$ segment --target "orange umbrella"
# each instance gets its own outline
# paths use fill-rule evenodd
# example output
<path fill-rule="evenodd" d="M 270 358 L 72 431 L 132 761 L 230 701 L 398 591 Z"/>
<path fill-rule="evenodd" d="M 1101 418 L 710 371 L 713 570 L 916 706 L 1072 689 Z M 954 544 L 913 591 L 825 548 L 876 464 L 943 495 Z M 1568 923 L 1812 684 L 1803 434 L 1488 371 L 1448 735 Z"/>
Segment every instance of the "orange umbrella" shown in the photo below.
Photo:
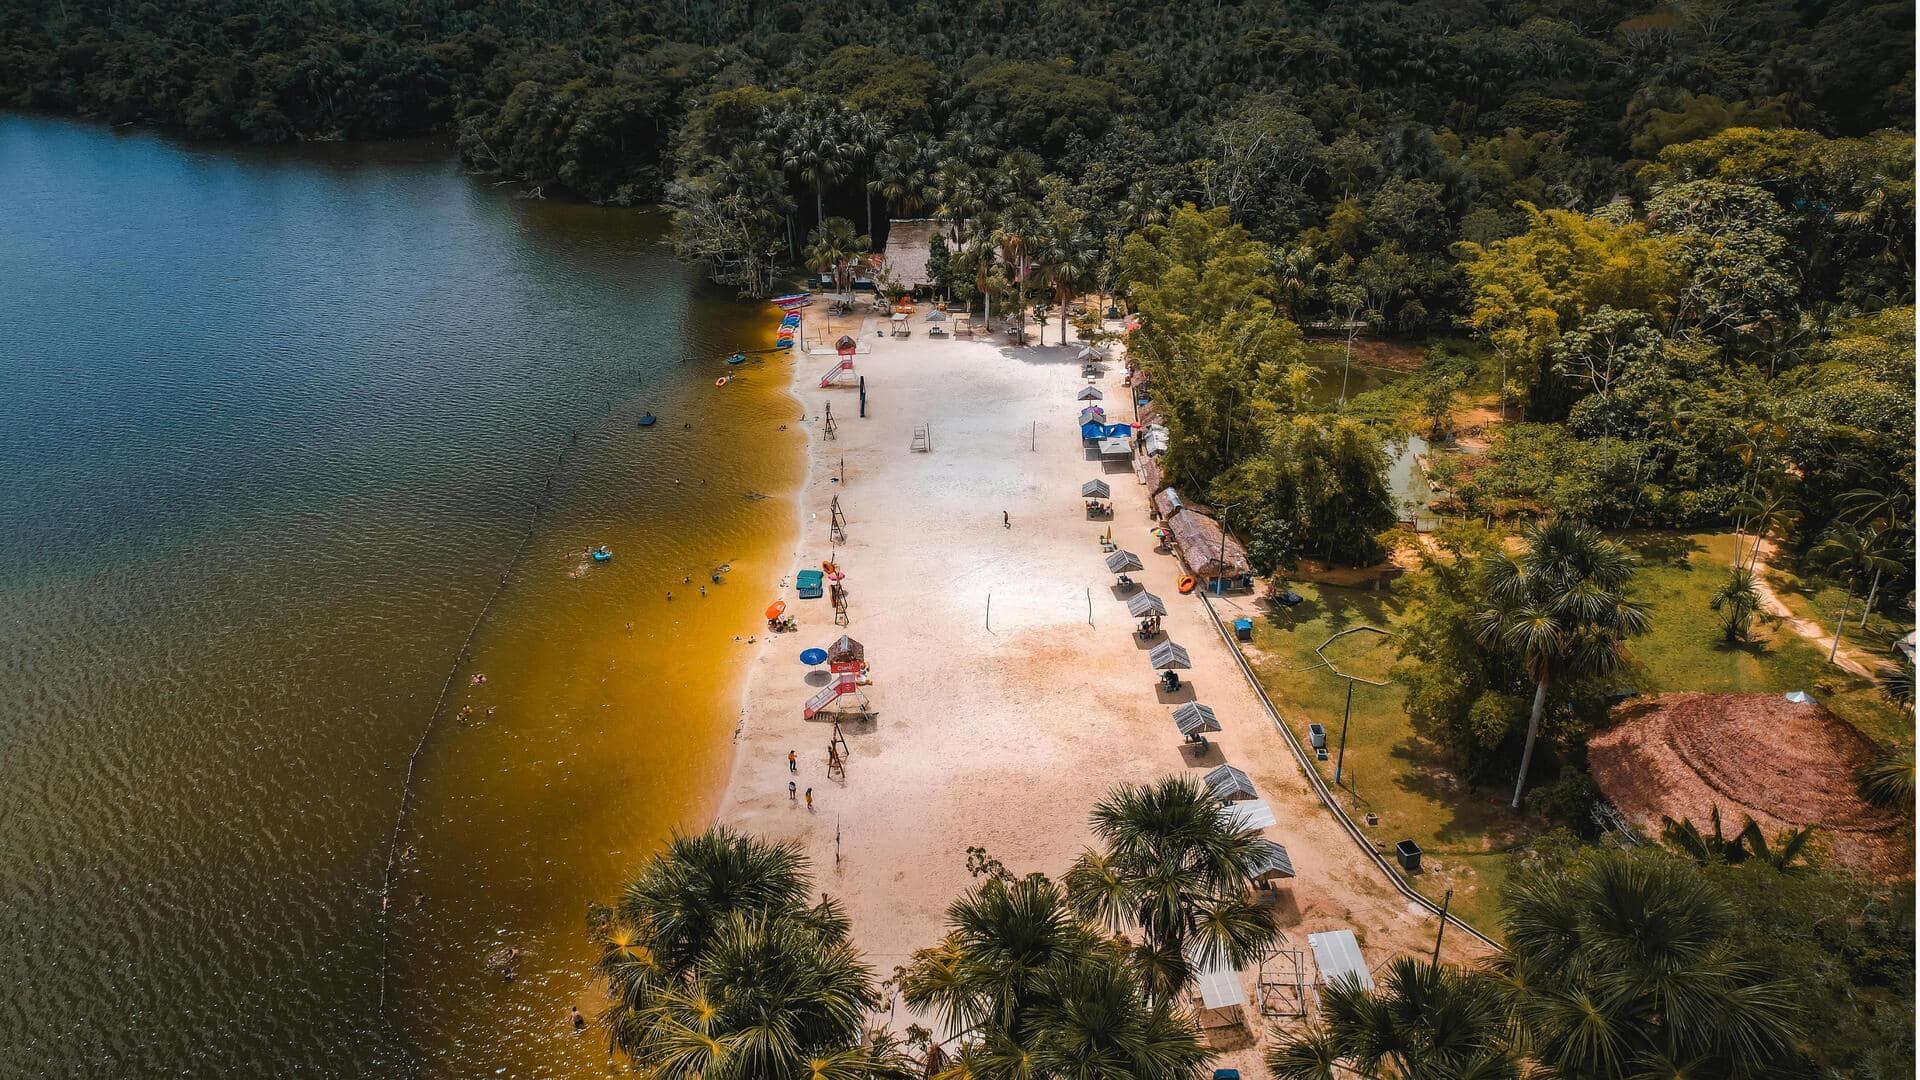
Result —
<path fill-rule="evenodd" d="M 776 601 L 766 609 L 765 616 L 769 620 L 778 618 L 783 614 L 786 609 L 786 605 L 784 601 Z"/>

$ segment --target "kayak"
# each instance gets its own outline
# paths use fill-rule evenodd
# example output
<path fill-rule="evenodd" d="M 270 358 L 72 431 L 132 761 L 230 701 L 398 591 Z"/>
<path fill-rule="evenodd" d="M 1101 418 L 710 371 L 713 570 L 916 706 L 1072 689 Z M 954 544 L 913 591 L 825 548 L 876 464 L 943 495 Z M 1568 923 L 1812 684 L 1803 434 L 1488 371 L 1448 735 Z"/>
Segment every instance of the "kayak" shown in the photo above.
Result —
<path fill-rule="evenodd" d="M 746 358 L 745 353 L 735 353 L 726 360 L 727 365 L 738 365 L 745 362 Z"/>
<path fill-rule="evenodd" d="M 591 557 L 596 561 L 603 562 L 610 560 L 613 554 L 607 546 L 602 545 L 590 550 Z"/>
<path fill-rule="evenodd" d="M 638 419 L 638 426 L 644 428 L 653 426 L 657 421 L 657 417 L 653 414 L 649 412 Z"/>

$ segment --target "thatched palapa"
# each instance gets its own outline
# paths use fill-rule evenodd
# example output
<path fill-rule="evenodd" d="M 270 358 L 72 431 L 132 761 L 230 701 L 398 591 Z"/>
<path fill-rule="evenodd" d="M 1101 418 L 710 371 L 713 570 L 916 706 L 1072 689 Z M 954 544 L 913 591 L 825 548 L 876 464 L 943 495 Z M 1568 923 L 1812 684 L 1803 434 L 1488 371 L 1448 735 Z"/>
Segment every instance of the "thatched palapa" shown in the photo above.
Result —
<path fill-rule="evenodd" d="M 907 290 L 934 284 L 927 268 L 931 238 L 944 227 L 938 219 L 894 219 L 889 222 L 887 240 L 882 259 L 887 277 L 896 285 Z"/>

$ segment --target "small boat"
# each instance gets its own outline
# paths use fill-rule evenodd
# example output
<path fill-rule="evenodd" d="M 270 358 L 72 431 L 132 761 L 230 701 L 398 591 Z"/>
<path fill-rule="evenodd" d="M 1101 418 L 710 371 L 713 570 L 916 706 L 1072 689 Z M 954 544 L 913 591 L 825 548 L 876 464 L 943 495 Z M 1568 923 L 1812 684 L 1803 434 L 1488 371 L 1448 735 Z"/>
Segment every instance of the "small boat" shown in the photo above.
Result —
<path fill-rule="evenodd" d="M 603 544 L 597 547 L 590 549 L 590 554 L 593 560 L 597 562 L 602 562 L 609 561 L 612 557 L 612 553 L 609 547 Z"/>
<path fill-rule="evenodd" d="M 809 305 L 811 301 L 811 292 L 801 292 L 793 294 L 789 294 L 773 298 L 772 302 L 778 306 L 790 310 Z"/>
<path fill-rule="evenodd" d="M 727 365 L 738 365 L 744 363 L 747 358 L 744 353 L 736 353 L 726 359 Z"/>
<path fill-rule="evenodd" d="M 649 412 L 640 417 L 637 422 L 639 427 L 646 428 L 653 426 L 657 423 L 657 417 L 653 414 Z"/>

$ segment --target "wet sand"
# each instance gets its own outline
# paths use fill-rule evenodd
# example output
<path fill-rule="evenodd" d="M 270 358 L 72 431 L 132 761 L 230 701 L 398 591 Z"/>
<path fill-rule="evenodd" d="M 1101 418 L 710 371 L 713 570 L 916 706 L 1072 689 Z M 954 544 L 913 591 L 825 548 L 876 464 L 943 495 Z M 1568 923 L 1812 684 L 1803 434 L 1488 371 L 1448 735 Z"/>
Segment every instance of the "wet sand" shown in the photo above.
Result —
<path fill-rule="evenodd" d="M 860 419 L 853 383 L 823 390 L 817 379 L 834 362 L 830 349 L 796 358 L 793 393 L 807 406 L 810 469 L 799 503 L 798 547 L 789 569 L 816 568 L 831 556 L 848 575 L 849 623 L 836 627 L 827 599 L 802 601 L 783 590 L 800 632 L 777 636 L 753 663 L 722 822 L 804 846 L 823 888 L 844 900 L 867 958 L 884 975 L 939 938 L 946 905 L 968 887 L 967 848 L 981 846 L 1016 872 L 1062 873 L 1090 838 L 1088 810 L 1111 786 L 1230 763 L 1248 771 L 1280 822 L 1265 834 L 1287 846 L 1299 876 L 1281 887 L 1273 910 L 1290 946 L 1305 951 L 1307 933 L 1351 927 L 1374 968 L 1398 951 L 1429 950 L 1436 920 L 1398 894 L 1318 802 L 1197 599 L 1177 594 L 1178 560 L 1153 546 L 1145 490 L 1125 463 L 1093 460 L 1079 438 L 1076 393 L 1084 384 L 1076 345 L 1013 349 L 983 342 L 928 340 L 919 314 L 910 340 L 876 336 L 872 320 L 863 329 L 855 368 L 868 379 L 868 418 Z M 825 675 L 800 663 L 802 649 L 826 646 L 844 632 L 864 644 L 873 684 L 863 689 L 877 719 L 845 725 L 850 752 L 844 780 L 826 775 L 831 722 L 802 720 L 802 707 Z M 1193 654 L 1182 691 L 1163 695 L 1123 602 L 1098 541 L 1108 529 L 1147 565 L 1135 578 L 1169 605 L 1164 630 Z M 1224 729 L 1205 756 L 1187 751 L 1170 718 L 1174 705 L 1196 698 L 1217 710 Z M 1132 419 L 1121 363 L 1097 380 L 1113 421 Z M 1078 489 L 1098 476 L 1113 487 L 1114 519 L 1089 520 Z M 1257 1045 L 1227 1033 L 1215 1045 L 1234 1051 L 1220 1063 L 1257 1067 Z M 813 810 L 788 795 L 787 751 L 799 751 L 799 789 L 813 789 Z M 843 544 L 829 538 L 829 503 L 837 494 L 848 519 Z M 916 426 L 928 425 L 931 449 L 911 450 Z M 830 401 L 838 431 L 829 440 L 821 420 Z M 1449 955 L 1472 944 L 1462 935 L 1448 935 Z"/>

